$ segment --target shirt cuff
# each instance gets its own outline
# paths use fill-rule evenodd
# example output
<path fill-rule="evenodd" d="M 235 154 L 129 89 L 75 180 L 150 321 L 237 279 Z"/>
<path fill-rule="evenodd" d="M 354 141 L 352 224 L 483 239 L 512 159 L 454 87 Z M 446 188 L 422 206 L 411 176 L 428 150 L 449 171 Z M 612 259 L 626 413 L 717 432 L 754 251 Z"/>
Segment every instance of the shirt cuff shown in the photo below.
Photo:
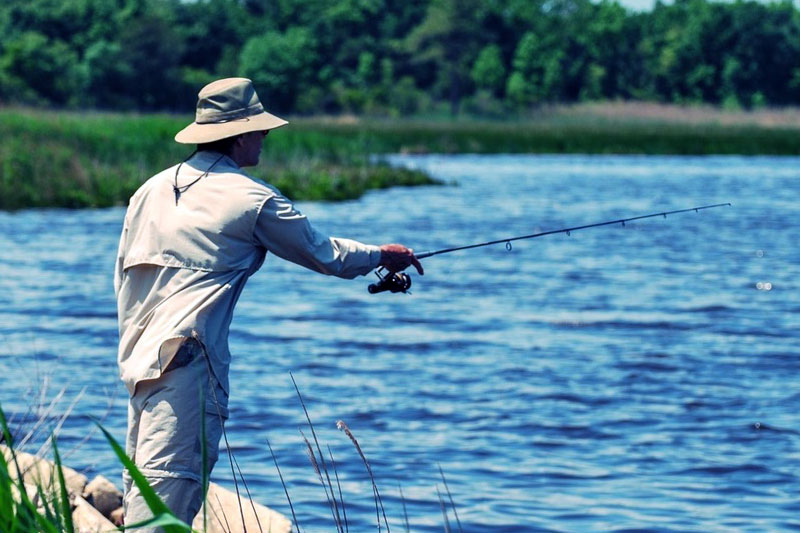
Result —
<path fill-rule="evenodd" d="M 381 256 L 381 251 L 379 246 L 371 245 L 367 245 L 368 250 L 369 254 L 370 266 L 371 270 L 378 268 L 380 262 Z"/>

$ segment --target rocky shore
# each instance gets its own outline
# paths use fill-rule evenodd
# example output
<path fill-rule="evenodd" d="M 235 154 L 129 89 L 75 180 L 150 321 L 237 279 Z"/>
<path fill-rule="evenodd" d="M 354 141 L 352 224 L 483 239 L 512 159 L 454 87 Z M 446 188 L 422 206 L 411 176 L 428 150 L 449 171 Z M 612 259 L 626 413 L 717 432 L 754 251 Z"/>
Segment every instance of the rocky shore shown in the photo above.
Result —
<path fill-rule="evenodd" d="M 72 509 L 72 517 L 76 533 L 96 533 L 114 531 L 123 523 L 122 493 L 111 481 L 100 475 L 89 481 L 86 476 L 64 465 L 63 470 L 64 480 Z M 241 498 L 242 512 L 239 508 L 239 499 L 236 494 L 212 482 L 207 495 L 206 533 L 243 533 L 247 531 L 269 531 L 273 533 L 290 533 L 292 529 L 290 521 L 280 513 L 245 498 Z M 60 489 L 56 467 L 52 462 L 28 453 L 15 451 L 20 472 L 13 466 L 11 451 L 6 445 L 0 445 L 0 449 L 9 465 L 10 473 L 16 480 L 21 473 L 28 497 L 35 503 L 40 504 L 42 495 L 56 494 Z M 195 530 L 203 531 L 203 509 L 201 509 L 192 525 Z"/>

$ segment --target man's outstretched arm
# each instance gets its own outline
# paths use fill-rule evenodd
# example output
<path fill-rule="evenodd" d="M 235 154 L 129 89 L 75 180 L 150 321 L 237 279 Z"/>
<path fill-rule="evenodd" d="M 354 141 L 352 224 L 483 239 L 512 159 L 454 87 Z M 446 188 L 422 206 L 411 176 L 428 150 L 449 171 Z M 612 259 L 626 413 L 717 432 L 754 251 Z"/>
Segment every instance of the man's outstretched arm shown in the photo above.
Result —
<path fill-rule="evenodd" d="M 409 248 L 398 244 L 386 244 L 380 247 L 361 243 L 353 240 L 328 236 L 316 230 L 304 215 L 295 208 L 291 201 L 282 196 L 274 196 L 266 201 L 261 210 L 255 230 L 255 239 L 269 251 L 282 258 L 318 272 L 339 277 L 351 279 L 359 275 L 364 275 L 381 265 L 393 272 L 398 272 L 412 265 L 422 274 L 422 266 Z"/>

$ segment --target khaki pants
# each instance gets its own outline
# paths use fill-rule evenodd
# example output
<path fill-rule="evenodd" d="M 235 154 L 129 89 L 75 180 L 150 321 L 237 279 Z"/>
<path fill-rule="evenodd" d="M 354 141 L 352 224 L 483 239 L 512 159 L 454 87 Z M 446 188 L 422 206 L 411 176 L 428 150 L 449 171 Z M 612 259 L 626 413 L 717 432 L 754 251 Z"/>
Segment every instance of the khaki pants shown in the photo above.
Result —
<path fill-rule="evenodd" d="M 202 485 L 203 470 L 201 417 L 205 418 L 206 451 L 207 455 L 206 472 L 210 473 L 217 460 L 224 422 L 228 416 L 226 395 L 211 373 L 206 359 L 198 343 L 190 341 L 181 347 L 174 360 L 160 378 L 139 383 L 129 403 L 128 418 L 127 453 L 159 496 L 178 518 L 190 524 L 200 508 L 204 497 Z M 126 471 L 123 475 L 124 490 L 125 524 L 130 525 L 153 517 L 139 491 Z M 135 531 L 146 533 L 160 533 L 161 528 L 142 528 Z"/>

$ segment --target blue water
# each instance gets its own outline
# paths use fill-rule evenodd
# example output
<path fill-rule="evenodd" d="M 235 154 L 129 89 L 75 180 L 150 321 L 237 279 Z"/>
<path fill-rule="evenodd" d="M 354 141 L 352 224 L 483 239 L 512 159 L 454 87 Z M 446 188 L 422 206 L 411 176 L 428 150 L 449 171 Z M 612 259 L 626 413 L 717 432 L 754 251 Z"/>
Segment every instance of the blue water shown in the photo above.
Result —
<path fill-rule="evenodd" d="M 414 276 L 413 295 L 367 295 L 367 279 L 349 281 L 326 278 L 272 258 L 249 282 L 234 318 L 230 444 L 256 499 L 290 514 L 265 441 L 271 441 L 304 530 L 334 531 L 329 510 L 297 429 L 305 420 L 288 374 L 293 371 L 323 446 L 329 444 L 338 463 L 351 531 L 376 530 L 371 486 L 356 451 L 334 425 L 339 418 L 351 426 L 373 468 L 392 531 L 405 531 L 403 503 L 413 532 L 444 531 L 444 521 L 437 489 L 443 494 L 452 531 L 459 530 L 438 470 L 441 464 L 464 532 L 590 531 L 800 531 L 800 390 L 796 374 L 800 371 L 800 250 L 800 158 L 557 156 L 464 156 L 394 156 L 393 163 L 425 169 L 453 185 L 372 192 L 354 202 L 300 204 L 317 225 L 331 233 L 374 243 L 399 241 L 425 250 L 710 203 L 733 202 L 729 207 L 544 238 L 429 258 L 424 277 Z M 0 214 L 0 400 L 17 425 L 31 427 L 29 410 L 50 415 L 51 426 L 72 409 L 60 432 L 61 447 L 72 467 L 118 480 L 118 466 L 101 435 L 88 432 L 90 415 L 99 416 L 119 441 L 124 439 L 126 398 L 115 372 L 116 324 L 111 276 L 123 208 L 84 211 L 40 210 Z M 230 487 L 231 473 L 222 459 L 213 477 Z"/>

